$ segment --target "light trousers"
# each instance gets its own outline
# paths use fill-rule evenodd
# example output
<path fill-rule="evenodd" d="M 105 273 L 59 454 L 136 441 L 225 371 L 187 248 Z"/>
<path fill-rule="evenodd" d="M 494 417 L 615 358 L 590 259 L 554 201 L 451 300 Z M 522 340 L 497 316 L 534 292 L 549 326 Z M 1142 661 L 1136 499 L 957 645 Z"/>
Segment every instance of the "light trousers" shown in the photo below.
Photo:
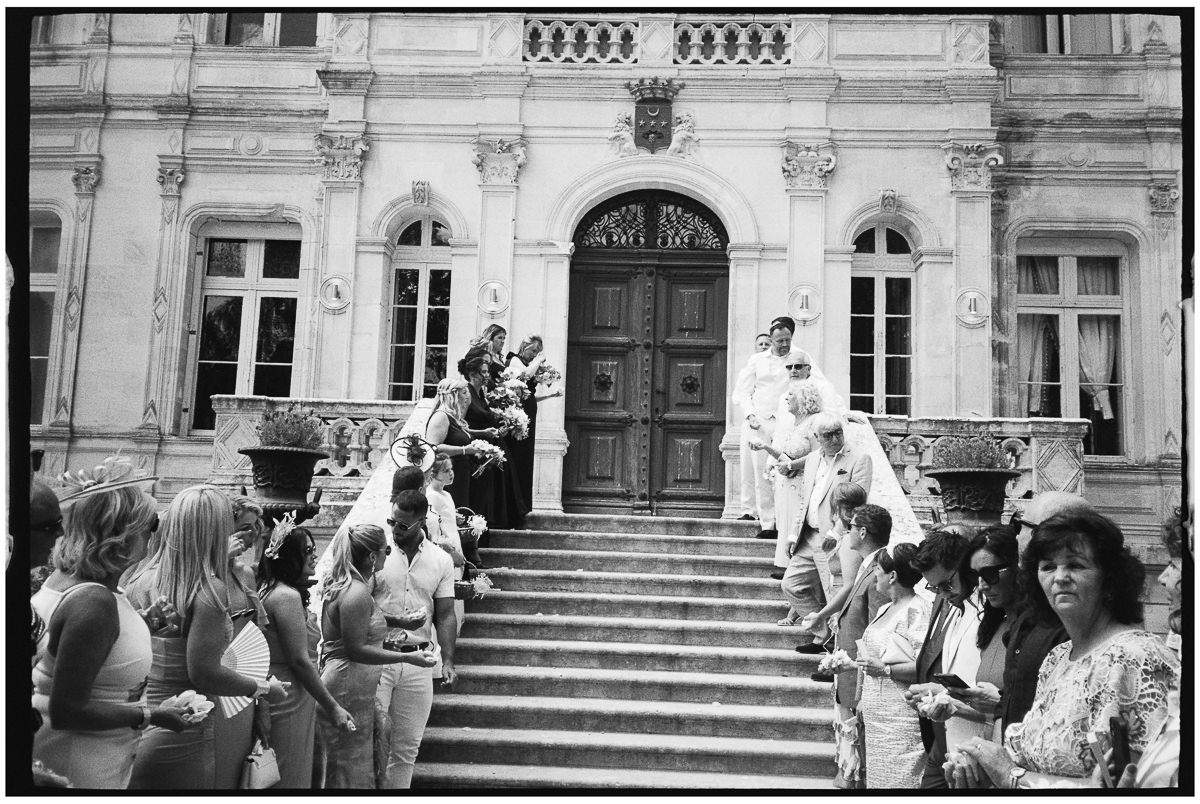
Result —
<path fill-rule="evenodd" d="M 752 450 L 753 484 L 754 502 L 760 521 L 760 527 L 764 530 L 776 529 L 775 504 L 775 490 L 774 483 L 765 477 L 771 455 L 765 450 Z M 758 438 L 768 445 L 772 442 L 775 426 L 775 419 L 760 418 L 760 428 L 756 430 L 749 428 L 748 424 L 743 425 L 749 432 L 749 438 Z"/>
<path fill-rule="evenodd" d="M 388 711 L 392 724 L 392 728 L 385 785 L 389 789 L 410 789 L 416 759 L 433 701 L 433 668 L 425 668 L 405 663 L 398 663 L 384 668 L 376 694 L 376 704 Z"/>
<path fill-rule="evenodd" d="M 811 544 L 801 544 L 793 554 L 780 586 L 791 608 L 789 616 L 798 621 L 810 613 L 818 611 L 825 605 L 826 601 L 813 557 L 813 548 Z M 822 623 L 814 632 L 813 643 L 823 644 L 829 636 L 827 625 Z"/>
<path fill-rule="evenodd" d="M 740 428 L 739 443 L 739 462 L 740 494 L 739 501 L 741 510 L 740 514 L 757 517 L 758 513 L 755 496 L 753 451 L 749 446 L 749 439 L 756 431 L 752 430 L 744 420 Z"/>

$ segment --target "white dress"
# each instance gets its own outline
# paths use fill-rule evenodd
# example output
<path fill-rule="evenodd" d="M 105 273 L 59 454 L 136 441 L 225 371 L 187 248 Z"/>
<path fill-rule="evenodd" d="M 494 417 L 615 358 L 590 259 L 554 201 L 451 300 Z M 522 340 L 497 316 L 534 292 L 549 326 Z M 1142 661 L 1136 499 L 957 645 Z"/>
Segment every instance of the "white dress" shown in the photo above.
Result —
<path fill-rule="evenodd" d="M 926 753 L 922 742 L 918 717 L 905 701 L 904 694 L 909 684 L 889 678 L 869 676 L 859 669 L 860 700 L 858 707 L 864 727 L 866 763 L 866 788 L 871 789 L 918 789 L 926 762 Z M 931 610 L 929 601 L 915 595 L 899 607 L 890 603 L 883 606 L 864 632 L 862 639 L 871 655 L 883 658 L 886 663 L 900 663 L 900 652 L 915 659 L 919 653 L 928 627 Z"/>
<path fill-rule="evenodd" d="M 799 472 L 790 478 L 778 471 L 779 461 L 770 456 L 767 460 L 768 470 L 772 475 L 775 488 L 775 506 L 776 526 L 778 532 L 774 562 L 777 567 L 788 567 L 787 542 L 795 530 L 797 513 L 799 509 L 803 473 Z M 811 414 L 798 419 L 787 409 L 786 393 L 776 417 L 776 427 L 771 446 L 793 460 L 806 456 L 812 447 Z"/>

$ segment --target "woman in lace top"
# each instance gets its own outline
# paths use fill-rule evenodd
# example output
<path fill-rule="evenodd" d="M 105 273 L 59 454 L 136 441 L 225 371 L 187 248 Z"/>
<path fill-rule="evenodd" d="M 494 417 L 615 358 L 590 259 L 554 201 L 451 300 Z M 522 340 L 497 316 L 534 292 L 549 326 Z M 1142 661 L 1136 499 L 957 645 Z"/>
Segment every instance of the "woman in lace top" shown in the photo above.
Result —
<path fill-rule="evenodd" d="M 1103 515 L 1089 512 L 1051 517 L 1038 526 L 1022 560 L 1022 580 L 1031 605 L 1044 619 L 1057 615 L 1071 639 L 1050 651 L 1039 672 L 1035 702 L 1023 720 L 1008 727 L 1003 747 L 977 740 L 963 747 L 962 754 L 949 759 L 958 766 L 952 775 L 956 786 L 991 786 L 1015 788 L 1101 787 L 1099 770 L 1088 743 L 1089 731 L 1108 736 L 1110 718 L 1122 716 L 1127 720 L 1131 760 L 1136 762 L 1167 715 L 1167 695 L 1179 672 L 1179 662 L 1158 637 L 1138 627 L 1143 619 L 1140 598 L 1145 583 L 1145 567 L 1130 552 L 1117 525 Z"/>

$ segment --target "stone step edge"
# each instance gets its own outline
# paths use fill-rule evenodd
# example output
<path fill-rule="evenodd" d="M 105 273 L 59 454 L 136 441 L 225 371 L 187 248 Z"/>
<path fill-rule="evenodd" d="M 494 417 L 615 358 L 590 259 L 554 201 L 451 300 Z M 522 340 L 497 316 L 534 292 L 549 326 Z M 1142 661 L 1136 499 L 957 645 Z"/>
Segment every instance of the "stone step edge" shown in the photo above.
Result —
<path fill-rule="evenodd" d="M 565 557 L 602 561 L 655 559 L 661 562 L 665 559 L 703 563 L 722 563 L 767 568 L 773 566 L 773 552 L 768 554 L 765 549 L 762 557 L 717 555 L 711 554 L 668 554 L 648 552 L 556 549 L 529 548 L 521 547 L 508 548 L 492 546 L 479 548 L 482 556 L 487 557 L 503 558 L 509 555 L 529 556 L 533 558 L 552 558 Z"/>
<path fill-rule="evenodd" d="M 463 624 L 476 624 L 482 627 L 499 625 L 524 626 L 539 626 L 550 624 L 557 626 L 572 626 L 580 628 L 641 628 L 670 631 L 684 630 L 707 631 L 759 632 L 772 635 L 792 636 L 797 640 L 811 639 L 812 635 L 796 626 L 780 626 L 775 622 L 762 622 L 737 620 L 678 619 L 643 617 L 620 617 L 562 614 L 529 614 L 472 612 L 465 615 Z"/>
<path fill-rule="evenodd" d="M 742 688 L 804 692 L 830 689 L 829 684 L 813 681 L 808 678 L 770 675 L 709 673 L 688 671 L 654 670 L 639 671 L 631 677 L 629 671 L 623 669 L 473 664 L 461 664 L 454 667 L 460 677 L 482 681 L 515 677 L 520 680 L 539 679 L 599 683 L 609 681 L 633 685 L 672 684 L 695 686 L 715 685 L 724 688 Z"/>
<path fill-rule="evenodd" d="M 653 701 L 621 699 L 472 694 L 435 695 L 434 708 L 439 709 L 505 710 L 517 706 L 523 711 L 539 711 L 546 713 L 624 714 L 631 717 L 646 716 L 666 716 L 690 718 L 717 716 L 731 720 L 827 725 L 832 728 L 833 715 L 830 708 L 763 706 L 751 704 L 722 704 L 669 701 Z"/>
<path fill-rule="evenodd" d="M 511 590 L 495 589 L 488 592 L 485 599 L 494 597 L 516 601 L 521 600 L 537 601 L 542 600 L 549 602 L 573 599 L 585 602 L 602 602 L 618 604 L 684 604 L 696 606 L 745 605 L 772 611 L 787 607 L 787 602 L 782 599 L 776 601 L 752 598 L 731 600 L 727 597 L 698 597 L 663 595 L 610 593 L 598 592 L 575 592 L 528 590 Z"/>
<path fill-rule="evenodd" d="M 494 786 L 523 787 L 554 787 L 584 789 L 685 789 L 708 790 L 733 789 L 834 789 L 830 779 L 820 777 L 752 775 L 701 772 L 597 768 L 422 762 L 418 760 L 414 773 L 414 780 L 419 788 L 437 782 L 474 784 L 486 788 L 489 782 Z"/>
<path fill-rule="evenodd" d="M 608 572 L 589 570 L 564 570 L 532 569 L 502 566 L 488 566 L 482 571 L 490 577 L 494 574 L 513 574 L 518 577 L 531 579 L 542 578 L 557 580 L 573 579 L 581 580 L 632 581 L 654 581 L 663 583 L 696 582 L 711 584 L 722 583 L 779 588 L 780 581 L 766 577 L 669 574 L 626 572 Z"/>
<path fill-rule="evenodd" d="M 629 523 L 662 523 L 666 525 L 710 525 L 718 523 L 736 528 L 758 528 L 758 521 L 740 520 L 736 518 L 710 517 L 652 516 L 612 513 L 572 513 L 552 511 L 533 511 L 528 516 L 529 521 L 537 522 L 543 520 L 575 520 L 585 524 L 606 521 L 615 521 Z"/>
<path fill-rule="evenodd" d="M 806 757 L 832 760 L 834 753 L 833 743 L 802 740 L 780 740 L 734 737 L 713 737 L 690 735 L 650 734 L 532 729 L 465 729 L 461 727 L 426 727 L 423 742 L 482 744 L 492 748 L 514 745 L 525 747 L 542 746 L 546 747 L 567 746 L 577 749 L 612 750 L 637 750 L 662 754 L 677 753 L 712 753 L 728 755 L 773 756 L 777 758 Z"/>
<path fill-rule="evenodd" d="M 670 542 L 686 542 L 693 541 L 705 544 L 726 545 L 731 542 L 744 546 L 753 545 L 761 545 L 767 540 L 760 540 L 753 536 L 714 536 L 704 535 L 660 534 L 650 533 L 549 529 L 491 529 L 492 538 L 505 538 L 510 537 L 523 538 L 548 536 L 553 537 L 594 538 L 602 540 L 642 539 L 651 540 L 662 540 Z"/>
<path fill-rule="evenodd" d="M 754 658 L 776 660 L 786 658 L 796 660 L 797 665 L 806 664 L 816 665 L 819 659 L 813 655 L 797 653 L 794 649 L 746 648 L 731 646 L 700 646 L 680 644 L 661 644 L 622 642 L 603 642 L 579 640 L 551 640 L 505 639 L 486 637 L 460 637 L 456 643 L 457 647 L 500 650 L 513 648 L 561 653 L 565 650 L 580 653 L 631 654 L 651 655 L 664 653 L 677 656 L 689 656 L 695 658 Z"/>

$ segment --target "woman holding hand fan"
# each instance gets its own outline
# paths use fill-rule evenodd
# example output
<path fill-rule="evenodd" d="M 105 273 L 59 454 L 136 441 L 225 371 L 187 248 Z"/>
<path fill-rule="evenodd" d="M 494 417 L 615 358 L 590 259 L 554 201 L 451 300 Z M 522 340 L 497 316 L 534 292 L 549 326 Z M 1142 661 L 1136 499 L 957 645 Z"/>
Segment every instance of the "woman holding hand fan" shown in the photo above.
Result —
<path fill-rule="evenodd" d="M 161 521 L 162 538 L 157 551 L 127 583 L 127 594 L 134 605 L 146 610 L 156 606 L 174 615 L 158 634 L 152 635 L 153 662 L 148 681 L 147 700 L 154 704 L 191 689 L 209 696 L 222 696 L 219 707 L 197 727 L 175 734 L 154 724 L 144 733 L 134 765 L 130 789 L 203 789 L 236 788 L 251 739 L 249 720 L 245 722 L 244 735 L 238 735 L 235 755 L 231 746 L 218 751 L 215 721 L 249 709 L 250 700 L 265 696 L 272 704 L 286 701 L 287 685 L 274 678 L 266 679 L 266 661 L 260 674 L 249 675 L 230 669 L 226 662 L 238 663 L 235 657 L 224 658 L 234 639 L 234 615 L 242 619 L 255 610 L 243 594 L 236 599 L 229 577 L 228 543 L 235 526 L 229 499 L 215 486 L 201 485 L 185 489 L 175 497 Z"/>
<path fill-rule="evenodd" d="M 149 725 L 177 732 L 188 727 L 183 706 L 147 705 L 145 698 L 146 679 L 152 664 L 150 631 L 117 584 L 123 571 L 144 557 L 148 538 L 158 525 L 154 498 L 137 486 L 157 478 L 133 478 L 129 459 L 109 458 L 93 472 L 63 476 L 71 493 L 61 501 L 67 512 L 65 533 L 56 544 L 50 562 L 55 569 L 30 602 L 46 626 L 38 636 L 38 661 L 33 671 L 33 706 L 43 715 L 43 724 L 34 736 L 33 757 L 49 769 L 66 777 L 75 788 L 124 789 L 129 781 L 141 731 Z"/>

